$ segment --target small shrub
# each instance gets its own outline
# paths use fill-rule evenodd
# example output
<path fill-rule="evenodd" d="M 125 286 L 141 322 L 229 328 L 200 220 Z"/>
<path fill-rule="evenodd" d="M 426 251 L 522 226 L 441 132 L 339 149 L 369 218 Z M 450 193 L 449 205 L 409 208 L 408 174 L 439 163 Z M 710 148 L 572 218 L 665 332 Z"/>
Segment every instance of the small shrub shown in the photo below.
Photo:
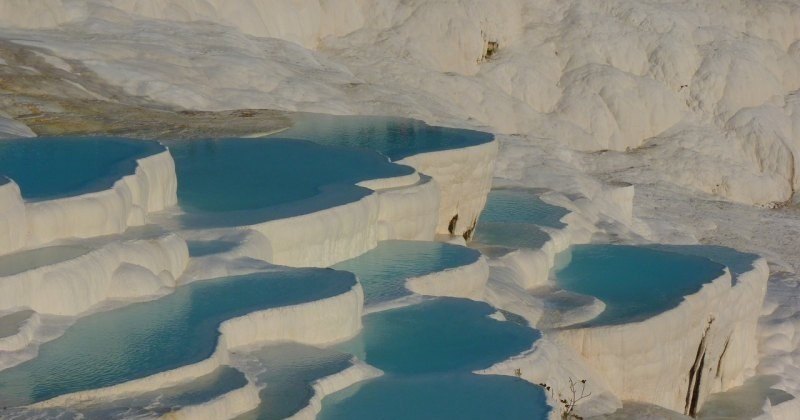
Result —
<path fill-rule="evenodd" d="M 550 395 L 553 400 L 558 402 L 560 405 L 556 407 L 561 413 L 561 420 L 577 419 L 579 420 L 583 418 L 574 413 L 575 408 L 579 402 L 591 396 L 591 392 L 586 393 L 586 379 L 576 381 L 569 377 L 569 390 L 563 394 L 555 391 L 552 387 L 544 383 L 537 384 L 541 387 Z"/>

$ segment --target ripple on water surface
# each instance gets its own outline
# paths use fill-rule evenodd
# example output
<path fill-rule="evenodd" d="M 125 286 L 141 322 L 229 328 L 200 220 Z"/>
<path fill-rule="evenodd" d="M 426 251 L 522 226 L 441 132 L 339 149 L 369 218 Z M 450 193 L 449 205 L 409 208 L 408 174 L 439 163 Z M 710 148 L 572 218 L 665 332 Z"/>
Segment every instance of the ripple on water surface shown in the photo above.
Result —
<path fill-rule="evenodd" d="M 110 386 L 204 360 L 212 354 L 216 346 L 219 324 L 225 320 L 260 310 L 317 300 L 347 292 L 355 283 L 354 275 L 345 272 L 321 269 L 301 269 L 256 274 L 197 282 L 179 288 L 172 294 L 154 301 L 133 304 L 117 310 L 91 315 L 81 319 L 67 330 L 63 336 L 40 347 L 38 357 L 15 367 L 0 372 L 0 406 L 12 406 L 45 400 L 64 394 Z"/>
<path fill-rule="evenodd" d="M 569 257 L 569 262 L 555 272 L 557 284 L 565 290 L 597 297 L 607 305 L 603 313 L 583 326 L 610 325 L 643 320 L 678 306 L 685 296 L 695 293 L 703 286 L 723 274 L 724 266 L 703 257 L 676 252 L 671 252 L 640 246 L 595 244 L 574 246 L 559 258 Z"/>
<path fill-rule="evenodd" d="M 15 139 L 0 141 L 0 173 L 15 181 L 20 187 L 22 196 L 27 200 L 40 200 L 51 199 L 98 191 L 111 188 L 115 182 L 123 177 L 134 173 L 137 159 L 162 152 L 166 149 L 157 142 L 106 137 L 81 138 L 77 137 L 58 137 L 54 138 Z"/>
<path fill-rule="evenodd" d="M 365 304 L 370 305 L 395 299 L 411 294 L 405 287 L 405 279 L 420 276 L 470 264 L 480 259 L 480 252 L 461 246 L 437 242 L 415 241 L 383 241 L 374 249 L 353 259 L 337 264 L 333 268 L 353 272 L 358 277 L 364 289 L 365 295 Z"/>
<path fill-rule="evenodd" d="M 475 418 L 544 419 L 549 411 L 542 389 L 518 378 L 474 375 L 471 371 L 485 368 L 528 349 L 539 336 L 537 331 L 515 323 L 488 318 L 494 311 L 488 304 L 461 299 L 437 298 L 411 306 L 369 314 L 364 318 L 364 330 L 359 337 L 341 346 L 385 372 L 384 376 L 361 383 L 325 398 L 320 419 L 358 419 L 381 418 L 394 419 Z"/>

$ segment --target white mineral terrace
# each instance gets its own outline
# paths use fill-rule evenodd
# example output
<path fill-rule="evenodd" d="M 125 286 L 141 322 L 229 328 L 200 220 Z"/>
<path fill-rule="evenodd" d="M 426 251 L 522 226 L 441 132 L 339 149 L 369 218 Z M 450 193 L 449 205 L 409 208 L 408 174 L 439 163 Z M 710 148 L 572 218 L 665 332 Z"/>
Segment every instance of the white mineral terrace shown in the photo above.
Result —
<path fill-rule="evenodd" d="M 239 360 L 240 353 L 283 340 L 328 348 L 360 333 L 363 316 L 445 296 L 483 301 L 496 309 L 493 319 L 527 323 L 543 335 L 527 350 L 475 373 L 517 376 L 530 383 L 550 385 L 551 419 L 560 419 L 558 393 L 568 392 L 569 380 L 584 380 L 591 395 L 576 406 L 576 415 L 641 418 L 658 411 L 670 417 L 723 418 L 733 412 L 743 418 L 797 420 L 800 409 L 800 169 L 800 2 L 796 0 L 405 0 L 0 0 L 0 141 L 53 133 L 120 133 L 173 135 L 160 118 L 180 120 L 196 118 L 213 125 L 222 114 L 243 114 L 233 124 L 260 119 L 260 112 L 412 117 L 436 125 L 492 132 L 493 142 L 419 153 L 397 160 L 415 172 L 357 183 L 368 190 L 360 198 L 297 215 L 210 227 L 181 226 L 176 164 L 168 149 L 136 161 L 135 167 L 104 190 L 53 199 L 26 200 L 18 182 L 0 175 L 0 375 L 38 357 L 38 353 L 90 317 L 147 304 L 231 276 L 334 265 L 363 255 L 388 240 L 441 241 L 477 248 L 483 255 L 467 264 L 400 280 L 410 295 L 365 308 L 362 282 L 325 298 L 239 314 L 219 323 L 219 338 L 200 359 L 126 382 L 38 399 L 32 390 L 19 417 L 45 416 L 193 382 L 222 367 L 239 370 L 247 383 L 164 413 L 164 418 L 229 419 L 258 410 L 264 385 Z M 759 255 L 747 271 L 729 268 L 672 307 L 642 320 L 606 325 L 590 324 L 608 307 L 600 298 L 561 290 L 554 276 L 572 246 L 585 244 L 670 245 L 720 245 Z M 470 241 L 492 188 L 538 189 L 544 202 L 567 209 L 561 227 L 539 226 L 548 237 L 538 247 L 493 247 Z M 354 356 L 349 366 L 310 382 L 312 396 L 293 418 L 310 419 L 324 414 L 323 398 L 384 373 Z M 257 127 L 238 137 L 262 136 L 271 128 Z M 144 110 L 161 116 L 149 121 L 139 117 Z"/>
<path fill-rule="evenodd" d="M 189 282 L 257 271 L 259 263 L 236 263 L 244 257 L 290 266 L 327 266 L 362 254 L 387 239 L 428 240 L 451 230 L 450 221 L 458 213 L 455 235 L 472 228 L 489 192 L 497 146 L 492 142 L 463 149 L 425 153 L 402 160 L 420 171 L 409 176 L 368 181 L 359 184 L 375 191 L 356 201 L 308 214 L 246 226 L 211 230 L 210 237 L 231 239 L 235 244 L 227 251 L 191 259 L 181 232 L 144 239 L 112 239 L 41 266 L 0 277 L 0 311 L 10 314 L 33 310 L 16 331 L 0 338 L 4 351 L 24 353 L 36 337 L 42 315 L 68 315 L 74 317 L 97 310 L 105 303 L 150 299 Z M 700 408 L 710 394 L 736 387 L 753 374 L 759 357 L 755 331 L 769 270 L 762 258 L 733 285 L 728 272 L 684 300 L 679 306 L 644 321 L 605 327 L 547 329 L 531 350 L 481 372 L 519 375 L 532 383 L 546 383 L 563 388 L 568 377 L 588 379 L 593 396 L 577 407 L 581 414 L 605 414 L 619 408 L 621 399 L 648 402 L 685 413 L 690 402 Z M 481 257 L 476 263 L 406 280 L 406 287 L 415 294 L 474 298 L 523 317 L 534 326 L 549 316 L 545 297 L 529 291 L 550 285 L 549 274 L 556 263 L 556 255 L 574 244 L 589 242 L 605 221 L 621 227 L 632 224 L 633 186 L 611 185 L 602 188 L 605 200 L 599 205 L 586 197 L 547 193 L 543 199 L 569 209 L 562 229 L 542 227 L 550 237 L 539 249 L 518 249 L 493 257 Z M 360 331 L 363 311 L 363 293 L 359 284 L 347 293 L 318 301 L 255 312 L 223 322 L 216 352 L 204 361 L 113 386 L 63 395 L 34 405 L 38 409 L 117 398 L 182 384 L 207 374 L 230 362 L 230 351 L 265 342 L 288 341 L 325 346 L 351 337 Z M 116 232 L 147 221 L 149 211 L 162 209 L 175 200 L 174 165 L 167 152 L 140 161 L 136 174 L 116 182 L 112 190 L 93 193 L 94 201 L 85 196 L 28 204 L 23 202 L 13 181 L 2 186 L 4 207 L 16 211 L 22 221 L 34 214 L 74 215 L 78 223 L 62 225 L 54 221 L 52 230 L 27 228 L 27 236 L 6 228 L 4 242 L 12 253 L 20 248 L 70 236 L 87 237 Z M 170 414 L 171 418 L 230 418 L 257 407 L 259 388 L 249 381 L 246 386 Z M 296 418 L 313 418 L 319 410 L 323 396 L 379 373 L 358 361 L 353 367 L 314 384 L 315 396 Z M 82 216 L 84 205 L 71 202 L 111 203 L 113 196 L 125 205 L 108 205 L 105 220 L 126 221 L 111 227 Z M 597 315 L 603 307 L 592 304 L 560 315 L 559 322 L 544 323 L 552 326 L 573 324 Z M 694 373 L 701 359 L 702 376 Z M 203 230 L 184 234 L 202 236 Z"/>

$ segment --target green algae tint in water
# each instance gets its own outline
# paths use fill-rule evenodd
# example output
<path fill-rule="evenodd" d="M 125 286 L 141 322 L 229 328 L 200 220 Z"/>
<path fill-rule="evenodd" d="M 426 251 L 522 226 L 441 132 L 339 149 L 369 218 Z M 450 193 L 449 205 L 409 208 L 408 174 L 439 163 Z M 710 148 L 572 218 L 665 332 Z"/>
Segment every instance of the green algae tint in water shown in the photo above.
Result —
<path fill-rule="evenodd" d="M 545 419 L 549 411 L 544 394 L 539 387 L 517 378 L 488 375 L 484 376 L 470 373 L 474 370 L 486 368 L 530 348 L 539 335 L 537 331 L 517 324 L 488 318 L 494 311 L 488 304 L 460 299 L 438 298 L 412 306 L 368 314 L 364 320 L 364 329 L 360 337 L 342 346 L 386 373 L 381 377 L 361 383 L 325 398 L 320 418 L 325 420 L 340 419 L 478 419 L 493 418 L 516 419 Z"/>
<path fill-rule="evenodd" d="M 102 137 L 82 138 L 72 137 L 5 140 L 0 143 L 0 173 L 16 182 L 20 187 L 23 198 L 30 200 L 40 200 L 57 198 L 104 190 L 112 187 L 115 182 L 123 177 L 134 173 L 137 159 L 162 152 L 166 149 L 156 142 Z"/>
<path fill-rule="evenodd" d="M 353 272 L 359 279 L 364 289 L 365 295 L 365 305 L 370 305 L 395 299 L 412 293 L 405 288 L 405 280 L 409 278 L 424 275 L 474 263 L 481 257 L 479 252 L 465 247 L 437 242 L 413 241 L 383 241 L 374 249 L 353 259 L 337 264 L 332 268 Z"/>
<path fill-rule="evenodd" d="M 591 326 L 617 324 L 642 320 L 678 306 L 685 296 L 695 293 L 703 286 L 723 274 L 724 266 L 702 257 L 658 250 L 646 247 L 615 245 L 579 245 L 571 248 L 571 259 L 567 265 L 556 271 L 556 279 L 559 286 L 566 290 L 596 297 L 606 304 L 606 310 L 587 324 Z"/>
<path fill-rule="evenodd" d="M 179 288 L 169 295 L 154 301 L 132 304 L 120 309 L 88 316 L 79 320 L 59 338 L 40 346 L 38 358 L 0 372 L 0 406 L 13 406 L 46 400 L 60 395 L 114 385 L 201 361 L 211 356 L 216 346 L 220 322 L 259 310 L 313 301 L 341 294 L 351 289 L 355 284 L 354 275 L 345 272 L 321 269 L 300 269 L 256 274 L 197 282 Z"/>

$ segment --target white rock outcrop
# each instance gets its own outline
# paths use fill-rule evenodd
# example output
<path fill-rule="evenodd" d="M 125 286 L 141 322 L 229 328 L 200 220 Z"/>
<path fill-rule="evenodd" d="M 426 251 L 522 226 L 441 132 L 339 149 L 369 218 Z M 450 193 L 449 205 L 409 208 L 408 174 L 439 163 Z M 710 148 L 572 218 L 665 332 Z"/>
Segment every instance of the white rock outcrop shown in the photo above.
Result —
<path fill-rule="evenodd" d="M 188 263 L 189 257 L 186 243 L 173 233 L 158 238 L 113 242 L 70 260 L 35 268 L 13 275 L 0 278 L 0 311 L 27 308 L 42 314 L 73 316 L 82 314 L 98 304 L 111 299 L 138 299 L 156 295 L 165 290 L 176 287 L 176 279 L 181 276 Z"/>
<path fill-rule="evenodd" d="M 608 326 L 564 328 L 547 333 L 555 340 L 576 350 L 593 369 L 603 376 L 613 393 L 623 399 L 648 402 L 686 414 L 694 415 L 710 394 L 741 385 L 745 378 L 753 374 L 758 360 L 758 351 L 755 330 L 764 296 L 769 271 L 765 259 L 757 259 L 751 271 L 739 275 L 735 283 L 728 270 L 712 282 L 704 285 L 699 292 L 688 296 L 677 307 L 642 321 Z"/>
<path fill-rule="evenodd" d="M 436 233 L 461 235 L 473 230 L 486 201 L 491 185 L 498 145 L 495 140 L 483 144 L 462 148 L 417 154 L 400 160 L 396 163 L 409 165 L 418 171 L 432 177 L 440 187 L 439 217 L 436 227 Z"/>
<path fill-rule="evenodd" d="M 116 181 L 110 189 L 57 199 L 27 202 L 21 197 L 19 187 L 12 181 L 0 185 L 0 207 L 4 216 L 0 221 L 0 255 L 21 249 L 37 247 L 59 239 L 82 238 L 120 233 L 132 226 L 139 226 L 146 223 L 148 214 L 177 204 L 177 182 L 173 159 L 167 150 L 157 154 L 139 159 L 134 173 L 127 175 Z"/>
<path fill-rule="evenodd" d="M 482 256 L 473 263 L 421 276 L 406 279 L 405 287 L 416 294 L 428 296 L 444 296 L 482 300 L 489 275 L 489 267 L 485 258 Z"/>

